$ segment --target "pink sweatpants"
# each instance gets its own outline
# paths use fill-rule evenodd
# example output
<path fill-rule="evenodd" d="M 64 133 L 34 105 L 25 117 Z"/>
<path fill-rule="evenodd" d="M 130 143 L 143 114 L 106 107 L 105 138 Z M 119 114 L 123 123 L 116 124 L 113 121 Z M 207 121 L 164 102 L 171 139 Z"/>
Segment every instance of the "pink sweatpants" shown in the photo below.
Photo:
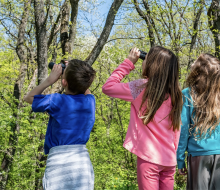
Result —
<path fill-rule="evenodd" d="M 174 180 L 175 166 L 163 166 L 151 163 L 144 160 L 138 157 L 137 158 L 137 175 L 139 190 L 173 190 L 174 182 Z"/>

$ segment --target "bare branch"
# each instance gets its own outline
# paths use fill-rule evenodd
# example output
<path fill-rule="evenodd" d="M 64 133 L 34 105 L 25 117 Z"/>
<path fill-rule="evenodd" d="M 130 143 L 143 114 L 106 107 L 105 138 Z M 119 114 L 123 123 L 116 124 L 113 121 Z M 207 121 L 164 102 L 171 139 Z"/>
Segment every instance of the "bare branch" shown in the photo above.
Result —
<path fill-rule="evenodd" d="M 64 4 L 63 4 L 58 15 L 56 20 L 53 25 L 51 31 L 48 42 L 47 41 L 48 48 L 48 50 L 53 40 L 54 35 L 56 35 L 59 30 L 60 25 L 56 31 L 55 30 L 56 27 L 59 22 L 61 14 L 61 9 L 62 11 L 63 7 Z M 67 1 L 63 2 L 65 3 Z"/>
<path fill-rule="evenodd" d="M 12 33 L 11 32 L 8 28 L 4 23 L 2 19 L 0 19 L 0 22 L 5 29 L 7 34 L 11 35 L 13 38 L 17 39 L 17 37 Z"/>
<path fill-rule="evenodd" d="M 144 12 L 140 9 L 139 4 L 137 0 L 134 0 L 134 4 L 137 11 L 141 18 L 142 17 L 144 19 L 147 25 L 148 30 L 148 34 L 150 39 L 151 48 L 152 47 L 155 45 L 155 40 L 153 28 L 151 24 L 151 22 L 149 16 L 143 13 Z"/>
<path fill-rule="evenodd" d="M 107 17 L 105 25 L 101 34 L 97 42 L 89 56 L 86 59 L 86 60 L 88 63 L 88 64 L 92 65 L 95 61 L 101 52 L 105 44 L 108 39 L 109 36 L 112 28 L 113 27 L 115 18 L 118 11 L 120 7 L 123 2 L 123 0 L 114 0 L 114 2 L 112 4 Z"/>
<path fill-rule="evenodd" d="M 35 69 L 32 79 L 28 87 L 27 92 L 28 92 L 36 86 L 37 73 L 38 71 L 39 70 Z"/>
<path fill-rule="evenodd" d="M 149 16 L 150 23 L 154 29 L 155 32 L 159 43 L 162 47 L 162 44 L 160 36 L 155 24 L 153 17 L 152 19 L 150 8 L 148 2 L 146 0 L 142 0 L 145 8 L 147 12 L 148 18 Z"/>
<path fill-rule="evenodd" d="M 198 12 L 196 14 L 195 19 L 193 25 L 193 32 L 191 40 L 190 48 L 189 53 L 189 58 L 188 62 L 187 69 L 188 70 L 192 61 L 192 58 L 191 53 L 194 46 L 195 45 L 198 32 L 198 28 L 200 17 L 201 16 L 204 5 L 204 0 L 200 0 L 199 4 L 200 3 L 199 7 L 200 5 Z"/>
<path fill-rule="evenodd" d="M 133 37 L 128 37 L 126 38 L 117 38 L 108 40 L 106 43 L 108 43 L 115 40 L 124 39 L 136 39 L 140 40 L 146 38 L 144 37 L 132 38 Z"/>

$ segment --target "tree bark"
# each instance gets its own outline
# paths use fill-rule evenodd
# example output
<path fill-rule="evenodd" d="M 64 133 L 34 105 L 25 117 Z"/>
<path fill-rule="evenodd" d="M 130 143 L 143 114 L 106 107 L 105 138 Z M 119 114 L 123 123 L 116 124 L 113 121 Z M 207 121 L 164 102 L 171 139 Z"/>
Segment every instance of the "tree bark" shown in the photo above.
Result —
<path fill-rule="evenodd" d="M 13 95 L 15 99 L 14 103 L 13 104 L 13 117 L 14 117 L 16 121 L 11 127 L 11 134 L 9 138 L 9 146 L 10 148 L 4 153 L 3 158 L 1 165 L 1 173 L 5 173 L 0 176 L 0 189 L 5 189 L 8 180 L 9 172 L 13 162 L 13 156 L 15 155 L 17 143 L 18 143 L 18 136 L 20 128 L 19 124 L 18 122 L 20 118 L 19 119 L 18 111 L 21 106 L 21 90 L 22 90 L 26 74 L 27 67 L 26 60 L 24 41 L 25 39 L 25 30 L 26 28 L 29 11 L 31 0 L 26 0 L 24 3 L 24 9 L 21 21 L 19 26 L 17 42 L 16 48 L 16 52 L 19 58 L 20 62 L 20 69 L 19 76 L 14 85 L 14 90 Z"/>
<path fill-rule="evenodd" d="M 215 56 L 219 58 L 220 60 L 220 5 L 219 0 L 212 0 L 212 2 L 209 9 L 208 8 L 207 16 L 208 14 L 209 27 L 213 35 L 215 43 Z"/>
<path fill-rule="evenodd" d="M 78 6 L 79 0 L 70 0 L 71 8 L 72 9 L 71 14 L 71 24 L 69 30 L 69 53 L 72 54 L 74 43 L 76 36 L 76 26 L 77 20 L 78 10 Z"/>
<path fill-rule="evenodd" d="M 65 56 L 65 55 L 70 53 L 69 42 L 68 30 L 69 22 L 70 6 L 70 5 L 69 1 L 65 1 L 63 7 L 61 11 L 61 22 L 60 37 L 61 41 L 62 55 Z"/>
<path fill-rule="evenodd" d="M 46 78 L 48 74 L 47 55 L 47 42 L 46 27 L 47 15 L 45 15 L 44 6 L 44 0 L 34 0 L 34 6 L 35 12 L 34 10 L 35 18 L 36 35 L 37 47 L 37 55 L 38 73 L 38 84 L 41 84 Z"/>
<path fill-rule="evenodd" d="M 48 47 L 47 44 L 48 43 L 47 38 L 46 22 L 47 20 L 49 10 L 49 6 L 47 9 L 47 13 L 45 15 L 44 6 L 44 0 L 34 0 L 34 5 L 35 13 L 34 11 L 35 17 L 36 36 L 37 46 L 37 54 L 38 74 L 38 85 L 40 84 L 47 78 L 48 74 L 47 54 Z M 43 146 L 39 146 L 38 149 L 40 152 L 41 153 L 37 153 L 37 161 L 36 159 L 37 164 L 44 160 L 45 160 L 45 156 L 42 153 Z M 41 177 L 36 176 L 35 183 L 35 189 L 42 189 L 41 184 Z M 36 167 L 36 171 L 34 172 L 39 172 L 39 167 Z M 46 2 L 49 4 L 49 1 Z M 40 167 L 44 167 L 42 166 L 40 165 Z M 40 137 L 42 136 L 41 134 Z"/>
<path fill-rule="evenodd" d="M 123 2 L 123 0 L 114 0 L 108 13 L 108 14 L 105 25 L 101 34 L 96 44 L 90 54 L 86 59 L 87 63 L 91 65 L 93 64 L 101 52 L 106 42 L 107 41 L 111 31 L 112 27 L 113 27 L 115 18 L 118 11 L 120 7 Z"/>

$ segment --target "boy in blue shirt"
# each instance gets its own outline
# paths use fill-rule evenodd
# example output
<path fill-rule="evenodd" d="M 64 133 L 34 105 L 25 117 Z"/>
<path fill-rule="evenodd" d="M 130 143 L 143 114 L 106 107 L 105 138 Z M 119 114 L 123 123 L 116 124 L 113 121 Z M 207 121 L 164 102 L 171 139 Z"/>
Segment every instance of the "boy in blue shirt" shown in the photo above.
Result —
<path fill-rule="evenodd" d="M 33 112 L 47 112 L 50 116 L 45 139 L 44 148 L 45 154 L 49 154 L 48 157 L 43 182 L 43 186 L 45 190 L 72 189 L 89 190 L 94 188 L 94 172 L 86 146 L 88 140 L 95 121 L 95 98 L 88 89 L 94 80 L 96 73 L 90 65 L 83 61 L 75 59 L 69 62 L 63 74 L 61 65 L 54 65 L 50 75 L 45 81 L 28 93 L 24 100 L 32 105 Z M 57 81 L 62 74 L 61 84 L 65 90 L 65 94 L 58 94 L 58 93 L 46 95 L 41 94 L 45 89 Z"/>

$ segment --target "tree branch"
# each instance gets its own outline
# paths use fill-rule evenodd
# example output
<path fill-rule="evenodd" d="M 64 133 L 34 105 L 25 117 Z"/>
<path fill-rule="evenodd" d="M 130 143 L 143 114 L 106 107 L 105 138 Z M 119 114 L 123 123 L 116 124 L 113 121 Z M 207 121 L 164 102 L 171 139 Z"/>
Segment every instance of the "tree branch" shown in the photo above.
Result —
<path fill-rule="evenodd" d="M 193 25 L 193 34 L 192 34 L 190 47 L 189 54 L 189 58 L 187 68 L 187 70 L 189 70 L 191 62 L 192 62 L 192 58 L 191 53 L 194 46 L 195 45 L 198 32 L 198 28 L 200 17 L 201 16 L 204 5 L 204 0 L 200 0 L 200 6 L 198 12 L 197 11 L 196 15 Z"/>
<path fill-rule="evenodd" d="M 17 37 L 13 34 L 12 34 L 5 24 L 4 24 L 2 19 L 0 19 L 0 22 L 5 29 L 7 34 L 10 34 L 13 38 L 17 39 Z"/>
<path fill-rule="evenodd" d="M 61 9 L 62 11 L 63 7 L 64 3 L 60 9 L 60 11 L 58 15 L 56 20 L 53 25 L 51 31 L 47 44 L 49 50 L 49 48 L 53 40 L 54 36 L 57 32 L 56 30 L 55 32 L 55 29 L 57 25 L 59 22 L 61 14 Z M 65 0 L 64 4 L 66 2 Z"/>
<path fill-rule="evenodd" d="M 106 44 L 112 41 L 118 40 L 121 39 L 136 39 L 140 40 L 146 38 L 144 37 L 132 38 L 133 37 L 129 38 L 130 37 L 126 38 L 119 38 L 111 39 L 106 42 Z"/>
<path fill-rule="evenodd" d="M 139 6 L 139 4 L 137 0 L 134 0 L 134 3 L 136 10 L 140 16 L 140 17 L 144 19 L 147 25 L 149 38 L 150 40 L 151 47 L 153 47 L 155 44 L 155 40 L 153 28 L 151 24 L 151 22 L 149 16 L 143 13 L 143 12 Z"/>
<path fill-rule="evenodd" d="M 147 1 L 146 0 L 142 0 L 145 8 L 147 12 L 148 18 L 149 16 L 150 23 L 154 29 L 155 32 L 159 43 L 162 47 L 162 44 L 160 36 L 155 24 L 155 23 L 151 15 L 151 13 L 149 5 Z"/>
<path fill-rule="evenodd" d="M 27 89 L 27 93 L 28 92 L 36 86 L 37 73 L 38 71 L 39 70 L 35 69 L 32 79 Z"/>
<path fill-rule="evenodd" d="M 105 25 L 101 34 L 97 42 L 89 56 L 86 59 L 87 63 L 91 65 L 93 64 L 101 52 L 106 42 L 107 41 L 111 31 L 112 27 L 113 27 L 115 18 L 118 11 L 120 7 L 123 2 L 123 0 L 114 0 L 114 2 L 112 4 L 107 17 Z"/>

